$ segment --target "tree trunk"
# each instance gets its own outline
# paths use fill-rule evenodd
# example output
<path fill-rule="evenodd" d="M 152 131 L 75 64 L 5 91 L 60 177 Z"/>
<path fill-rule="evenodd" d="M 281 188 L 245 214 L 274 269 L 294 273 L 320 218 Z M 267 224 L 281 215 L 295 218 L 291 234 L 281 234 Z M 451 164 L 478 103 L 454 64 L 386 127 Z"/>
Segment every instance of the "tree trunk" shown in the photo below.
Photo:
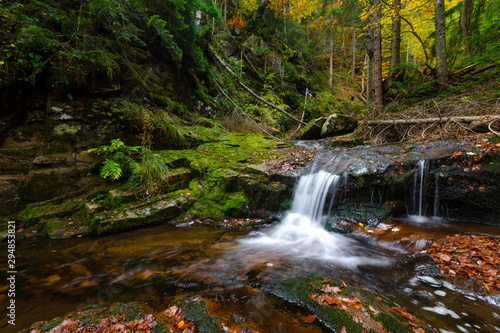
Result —
<path fill-rule="evenodd" d="M 464 45 L 465 55 L 468 59 L 472 57 L 472 48 L 470 39 L 472 35 L 471 20 L 472 16 L 473 0 L 463 0 L 461 15 L 460 20 L 460 24 L 462 32 L 462 35 L 464 39 Z"/>
<path fill-rule="evenodd" d="M 376 118 L 381 111 L 383 106 L 382 70 L 381 39 L 381 0 L 370 0 L 370 12 L 368 26 L 368 41 L 367 46 L 371 61 L 372 75 L 373 105 L 373 116 Z"/>
<path fill-rule="evenodd" d="M 445 83 L 448 81 L 447 61 L 446 42 L 445 15 L 445 9 L 444 0 L 435 0 L 435 21 L 434 19 L 436 34 L 436 69 L 437 77 L 440 82 Z"/>
<path fill-rule="evenodd" d="M 330 43 L 329 62 L 329 86 L 332 87 L 333 85 L 333 17 L 332 15 L 331 20 L 332 22 L 330 26 Z"/>
<path fill-rule="evenodd" d="M 393 4 L 394 10 L 392 24 L 391 50 L 391 55 L 390 68 L 391 72 L 400 62 L 401 40 L 401 23 L 400 14 L 401 4 L 401 0 L 393 0 Z"/>
<path fill-rule="evenodd" d="M 351 75 L 351 79 L 354 80 L 355 78 L 355 74 L 356 56 L 356 34 L 355 25 L 353 25 L 352 30 L 352 56 Z"/>

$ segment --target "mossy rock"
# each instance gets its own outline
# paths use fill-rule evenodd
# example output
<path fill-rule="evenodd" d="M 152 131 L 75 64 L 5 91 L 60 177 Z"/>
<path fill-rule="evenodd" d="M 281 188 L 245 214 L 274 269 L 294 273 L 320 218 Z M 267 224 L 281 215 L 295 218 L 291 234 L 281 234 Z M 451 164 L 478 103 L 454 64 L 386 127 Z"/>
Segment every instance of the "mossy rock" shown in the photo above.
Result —
<path fill-rule="evenodd" d="M 222 333 L 226 332 L 222 329 L 218 318 L 209 314 L 209 310 L 205 301 L 202 297 L 198 296 L 191 296 L 179 299 L 178 299 L 173 302 L 173 304 L 178 306 L 183 309 L 185 317 L 188 320 L 196 323 L 199 332 L 210 333 Z"/>
<path fill-rule="evenodd" d="M 322 117 L 320 118 L 314 119 L 309 122 L 297 135 L 297 139 L 304 140 L 313 140 L 320 139 L 322 138 L 321 134 L 322 128 L 325 123 L 327 119 L 326 117 Z"/>
<path fill-rule="evenodd" d="M 328 116 L 322 127 L 320 135 L 323 137 L 329 137 L 347 134 L 353 132 L 356 128 L 358 124 L 357 119 L 349 116 L 338 114 L 333 114 Z"/>
<path fill-rule="evenodd" d="M 310 311 L 325 325 L 334 331 L 338 332 L 344 326 L 348 332 L 361 333 L 365 329 L 371 332 L 398 332 L 409 333 L 413 332 L 412 327 L 404 317 L 393 310 L 397 305 L 384 298 L 367 291 L 350 288 L 342 288 L 341 296 L 345 297 L 358 299 L 365 310 L 352 311 L 349 309 L 345 311 L 341 310 L 337 305 L 320 305 L 313 295 L 318 295 L 325 294 L 320 290 L 324 287 L 323 282 L 326 278 L 317 276 L 307 276 L 288 279 L 281 282 L 274 288 L 270 292 L 287 301 L 305 307 Z M 329 281 L 329 285 L 333 287 L 341 287 L 342 284 Z M 432 332 L 428 327 L 422 327 L 427 332 Z M 376 313 L 371 310 L 370 306 L 377 311 Z"/>
<path fill-rule="evenodd" d="M 152 328 L 150 332 L 168 332 L 171 325 L 163 315 L 153 315 L 154 311 L 145 305 L 136 302 L 124 303 L 115 303 L 109 306 L 97 305 L 87 305 L 62 317 L 57 317 L 49 321 L 35 323 L 28 328 L 20 331 L 20 333 L 29 333 L 34 331 L 44 333 L 54 329 L 57 330 L 64 324 L 68 325 L 67 329 L 75 328 L 79 328 L 86 332 L 96 330 L 99 325 L 101 330 L 106 329 L 111 331 L 118 328 L 113 326 L 114 322 L 122 324 L 122 329 L 124 329 L 125 325 L 132 329 L 137 328 L 136 325 L 140 322 L 146 319 L 150 319 Z"/>

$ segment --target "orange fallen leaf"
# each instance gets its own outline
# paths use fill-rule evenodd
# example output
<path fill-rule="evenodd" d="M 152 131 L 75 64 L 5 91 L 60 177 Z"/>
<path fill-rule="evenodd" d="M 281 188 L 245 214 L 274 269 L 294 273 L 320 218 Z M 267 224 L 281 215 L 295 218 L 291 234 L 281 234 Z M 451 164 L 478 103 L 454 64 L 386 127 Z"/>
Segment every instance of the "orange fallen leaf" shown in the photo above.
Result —
<path fill-rule="evenodd" d="M 308 315 L 307 317 L 303 318 L 303 320 L 304 322 L 309 324 L 313 322 L 315 320 L 316 316 L 314 315 Z"/>

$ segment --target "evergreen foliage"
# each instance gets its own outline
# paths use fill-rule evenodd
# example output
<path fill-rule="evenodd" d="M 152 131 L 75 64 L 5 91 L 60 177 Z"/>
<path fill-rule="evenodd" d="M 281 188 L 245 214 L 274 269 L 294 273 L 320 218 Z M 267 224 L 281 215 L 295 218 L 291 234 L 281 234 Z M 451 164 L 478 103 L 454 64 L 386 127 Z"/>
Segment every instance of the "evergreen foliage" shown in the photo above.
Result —
<path fill-rule="evenodd" d="M 182 68 L 194 83 L 198 76 L 208 77 L 207 67 L 208 63 L 203 52 L 205 45 L 204 39 L 200 38 L 209 28 L 202 20 L 208 17 L 218 17 L 218 12 L 210 0 L 200 1 L 189 0 L 185 1 L 150 1 L 146 4 L 141 1 L 109 0 L 83 0 L 67 2 L 55 1 L 15 1 L 4 0 L 0 9 L 0 39 L 2 46 L 0 53 L 0 87 L 15 84 L 20 81 L 28 81 L 33 84 L 38 80 L 43 80 L 48 76 L 48 85 L 57 91 L 77 91 L 91 80 L 103 77 L 112 80 L 120 73 L 122 78 L 142 87 L 146 98 L 149 91 L 156 92 L 162 89 L 159 75 L 148 72 L 146 62 L 167 62 L 177 69 Z M 198 11 L 203 14 L 198 20 L 195 15 Z"/>

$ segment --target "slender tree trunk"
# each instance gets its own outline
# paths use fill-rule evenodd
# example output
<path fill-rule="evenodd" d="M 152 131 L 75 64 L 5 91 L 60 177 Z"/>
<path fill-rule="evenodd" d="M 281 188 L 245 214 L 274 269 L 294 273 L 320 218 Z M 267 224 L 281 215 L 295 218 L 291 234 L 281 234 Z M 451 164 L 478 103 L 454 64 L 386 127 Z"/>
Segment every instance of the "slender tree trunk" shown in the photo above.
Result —
<path fill-rule="evenodd" d="M 465 55 L 467 58 L 471 58 L 473 54 L 472 53 L 472 48 L 470 38 L 472 35 L 471 20 L 472 16 L 473 0 L 463 0 L 461 15 L 460 20 L 460 24 L 464 41 L 464 45 Z"/>
<path fill-rule="evenodd" d="M 371 64 L 371 59 L 372 58 L 368 57 L 367 62 L 367 80 L 366 84 L 367 94 L 367 104 L 370 105 L 372 101 L 372 90 L 371 92 L 372 87 L 372 83 Z"/>
<path fill-rule="evenodd" d="M 330 26 L 330 43 L 329 62 L 329 86 L 332 87 L 333 85 L 333 19 L 332 17 L 332 22 Z"/>
<path fill-rule="evenodd" d="M 445 7 L 444 0 L 435 0 L 435 20 L 436 40 L 436 69 L 437 77 L 440 82 L 447 82 L 448 80 L 447 60 L 446 41 L 445 16 Z"/>
<path fill-rule="evenodd" d="M 356 56 L 356 36 L 355 25 L 353 25 L 352 30 L 352 56 L 351 75 L 351 79 L 354 80 L 355 78 L 355 74 Z"/>
<path fill-rule="evenodd" d="M 366 70 L 367 66 L 368 56 L 365 52 L 363 67 L 362 78 L 361 86 L 362 84 L 362 93 L 364 93 L 365 89 L 364 83 Z"/>
<path fill-rule="evenodd" d="M 401 23 L 400 14 L 401 4 L 401 0 L 393 0 L 394 14 L 392 22 L 391 52 L 390 68 L 391 72 L 400 62 L 401 40 Z"/>
<path fill-rule="evenodd" d="M 376 118 L 382 109 L 383 105 L 382 69 L 381 38 L 381 0 L 370 0 L 370 11 L 368 27 L 368 40 L 367 47 L 369 52 L 372 68 L 372 81 L 371 79 L 373 94 L 373 116 Z"/>

